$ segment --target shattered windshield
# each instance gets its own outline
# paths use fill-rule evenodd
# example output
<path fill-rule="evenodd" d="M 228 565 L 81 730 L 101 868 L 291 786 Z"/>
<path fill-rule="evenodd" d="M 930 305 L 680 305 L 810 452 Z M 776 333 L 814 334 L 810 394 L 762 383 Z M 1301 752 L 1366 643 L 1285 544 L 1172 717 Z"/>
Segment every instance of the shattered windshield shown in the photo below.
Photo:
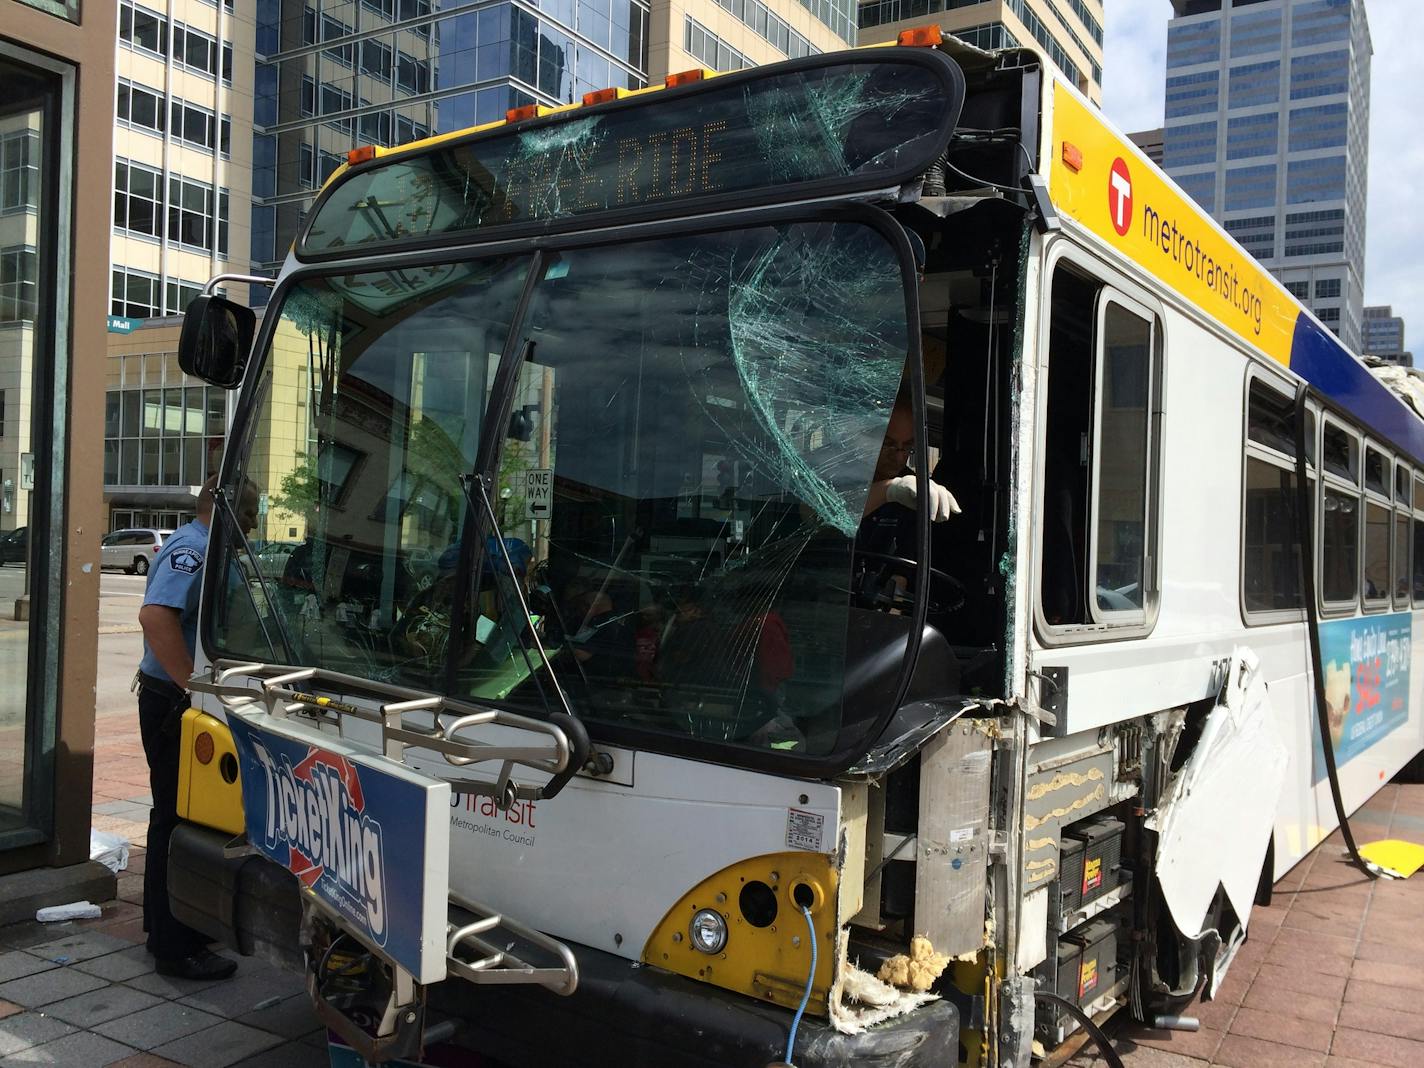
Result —
<path fill-rule="evenodd" d="M 831 750 L 842 728 L 852 622 L 848 588 L 853 547 L 906 359 L 905 297 L 898 261 L 882 235 L 857 223 L 800 223 L 560 253 L 546 268 L 522 331 L 530 341 L 498 473 L 500 525 L 542 626 L 542 641 L 580 716 L 590 719 L 818 756 Z M 481 613 L 456 657 L 460 689 L 530 702 L 539 699 L 516 647 L 523 623 L 495 582 L 485 582 L 473 610 Z"/>
<path fill-rule="evenodd" d="M 923 172 L 948 137 L 961 95 L 947 59 L 929 52 L 915 60 L 862 57 L 825 66 L 720 81 L 692 94 L 605 112 L 574 115 L 526 130 L 500 131 L 406 156 L 352 174 L 320 202 L 298 251 L 316 253 L 586 215 L 590 213 L 681 203 L 690 199 L 774 189 L 777 199 L 786 197 L 786 186 L 858 179 L 867 187 Z"/>
<path fill-rule="evenodd" d="M 909 351 L 905 289 L 898 258 L 882 233 L 858 222 L 800 222 L 549 253 L 512 339 L 508 325 L 525 267 L 506 261 L 431 269 L 420 296 L 398 296 L 380 272 L 302 282 L 284 303 L 245 469 L 267 501 L 255 539 L 287 549 L 272 565 L 275 603 L 258 608 L 285 618 L 302 662 L 540 712 L 553 672 L 582 719 L 710 741 L 819 756 L 840 748 L 844 732 L 883 710 L 910 618 L 859 608 L 851 590 L 852 557 Z M 508 563 L 488 522 L 468 523 L 458 473 L 473 469 L 480 428 L 498 440 L 491 495 Z M 214 640 L 227 655 L 269 656 L 251 598 L 228 597 L 215 615 Z M 505 339 L 515 365 L 512 406 L 493 423 L 485 403 Z M 522 593 L 549 663 L 541 661 L 517 594 Z"/>

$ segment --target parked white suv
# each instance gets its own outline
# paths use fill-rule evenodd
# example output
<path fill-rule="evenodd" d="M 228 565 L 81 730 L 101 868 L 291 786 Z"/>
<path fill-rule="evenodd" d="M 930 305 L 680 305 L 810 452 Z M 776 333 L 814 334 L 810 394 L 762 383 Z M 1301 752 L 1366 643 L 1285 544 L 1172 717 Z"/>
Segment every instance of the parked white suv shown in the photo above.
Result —
<path fill-rule="evenodd" d="M 131 528 L 114 531 L 105 536 L 101 543 L 101 568 L 121 568 L 129 574 L 147 575 L 152 560 L 161 549 L 165 540 L 174 531 L 148 528 Z"/>

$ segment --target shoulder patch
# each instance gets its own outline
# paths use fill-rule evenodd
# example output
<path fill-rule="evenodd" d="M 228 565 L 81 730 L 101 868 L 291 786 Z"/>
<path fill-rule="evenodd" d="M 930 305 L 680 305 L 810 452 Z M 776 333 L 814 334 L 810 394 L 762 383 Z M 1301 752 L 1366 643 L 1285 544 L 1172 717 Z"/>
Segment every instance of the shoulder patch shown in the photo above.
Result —
<path fill-rule="evenodd" d="M 196 573 L 203 565 L 204 558 L 202 554 L 193 549 L 187 548 L 179 548 L 172 553 L 169 558 L 169 563 L 175 570 L 190 574 Z"/>

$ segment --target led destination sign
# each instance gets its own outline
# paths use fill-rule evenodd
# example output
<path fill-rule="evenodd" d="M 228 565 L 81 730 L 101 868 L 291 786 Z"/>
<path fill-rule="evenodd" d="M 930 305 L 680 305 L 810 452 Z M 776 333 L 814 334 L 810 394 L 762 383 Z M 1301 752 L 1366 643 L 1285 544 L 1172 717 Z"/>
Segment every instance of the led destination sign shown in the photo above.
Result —
<path fill-rule="evenodd" d="M 816 189 L 865 188 L 908 179 L 926 169 L 946 144 L 963 100 L 963 78 L 955 64 L 939 53 L 919 51 L 883 58 L 847 57 L 780 70 L 728 76 L 667 98 L 661 92 L 620 107 L 572 112 L 541 124 L 503 129 L 400 156 L 357 171 L 333 187 L 318 204 L 299 251 L 326 255 L 354 246 L 400 244 L 523 224 L 550 227 L 559 222 L 596 213 L 642 211 L 714 197 L 753 198 L 763 190 L 785 200 L 788 186 Z"/>

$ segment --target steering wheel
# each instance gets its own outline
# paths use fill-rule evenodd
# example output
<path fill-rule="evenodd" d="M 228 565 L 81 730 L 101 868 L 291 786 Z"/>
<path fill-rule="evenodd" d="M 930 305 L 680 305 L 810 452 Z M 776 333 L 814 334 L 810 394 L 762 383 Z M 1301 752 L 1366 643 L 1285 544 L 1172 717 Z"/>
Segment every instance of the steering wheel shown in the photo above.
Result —
<path fill-rule="evenodd" d="M 883 589 L 897 572 L 905 572 L 908 578 L 922 566 L 918 561 L 889 554 L 857 548 L 853 554 L 857 557 L 882 561 L 884 565 L 876 576 L 875 585 Z M 953 597 L 947 602 L 938 602 L 932 599 L 929 608 L 937 612 L 955 611 L 962 607 L 967 599 L 967 590 L 961 581 L 941 570 L 926 564 L 931 577 L 948 587 Z M 896 590 L 888 595 L 888 607 L 908 607 L 913 605 L 914 599 L 912 590 Z M 876 601 L 881 599 L 877 590 Z M 885 606 L 883 601 L 878 606 Z"/>

